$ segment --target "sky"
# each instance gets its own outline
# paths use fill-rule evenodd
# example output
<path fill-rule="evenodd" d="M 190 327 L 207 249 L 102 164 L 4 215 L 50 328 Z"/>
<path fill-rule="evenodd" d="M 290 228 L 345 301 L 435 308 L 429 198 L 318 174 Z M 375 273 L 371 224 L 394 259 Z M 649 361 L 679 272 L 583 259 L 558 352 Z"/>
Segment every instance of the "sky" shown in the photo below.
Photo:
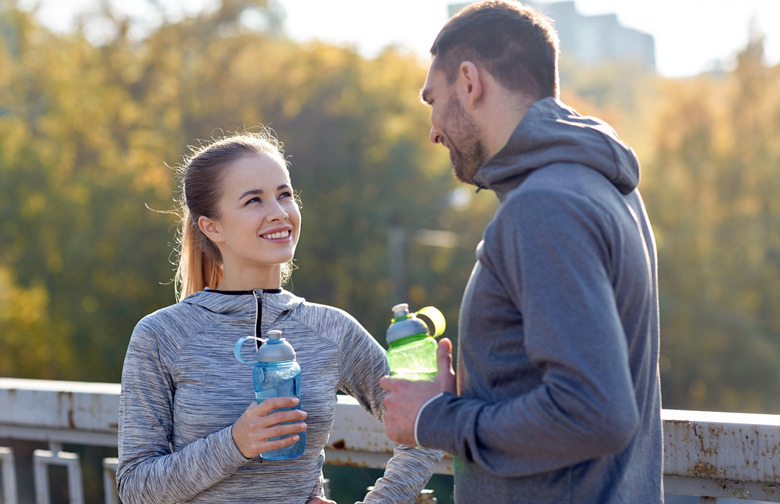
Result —
<path fill-rule="evenodd" d="M 659 73 L 668 77 L 680 77 L 694 75 L 713 67 L 713 62 L 722 61 L 727 65 L 732 61 L 736 53 L 747 45 L 751 22 L 764 34 L 767 63 L 774 64 L 780 62 L 780 0 L 575 0 L 575 7 L 583 15 L 616 13 L 620 24 L 653 35 L 656 47 L 656 60 Z M 362 53 L 374 54 L 382 47 L 394 41 L 425 55 L 440 28 L 446 21 L 448 0 L 335 0 L 328 2 L 317 0 L 282 0 L 280 4 L 287 9 L 287 31 L 296 39 L 306 39 L 314 36 L 328 41 L 355 44 Z"/>
<path fill-rule="evenodd" d="M 716 68 L 719 62 L 728 69 L 733 64 L 736 53 L 747 45 L 751 29 L 764 36 L 766 62 L 772 65 L 780 63 L 780 0 L 575 0 L 575 7 L 583 15 L 615 13 L 622 25 L 650 34 L 654 37 L 658 72 L 665 77 L 686 77 Z M 447 18 L 447 5 L 465 0 L 275 0 L 285 12 L 285 27 L 291 38 L 302 41 L 315 39 L 356 48 L 365 56 L 372 57 L 387 45 L 394 44 L 414 52 L 427 59 L 430 45 Z M 23 0 L 22 4 L 40 3 L 43 22 L 64 30 L 71 13 L 95 2 L 97 0 Z M 164 4 L 185 13 L 212 6 L 217 0 L 163 0 Z M 142 6 L 149 4 L 146 0 L 123 0 L 116 3 L 133 15 L 143 19 Z"/>

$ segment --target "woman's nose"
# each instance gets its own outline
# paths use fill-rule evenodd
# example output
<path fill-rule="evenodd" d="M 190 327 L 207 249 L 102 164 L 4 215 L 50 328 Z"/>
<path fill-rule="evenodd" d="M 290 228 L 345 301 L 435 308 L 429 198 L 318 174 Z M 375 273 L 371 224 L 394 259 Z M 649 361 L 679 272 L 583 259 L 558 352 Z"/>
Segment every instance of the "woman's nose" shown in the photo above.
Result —
<path fill-rule="evenodd" d="M 270 221 L 275 221 L 279 220 L 283 221 L 289 218 L 289 215 L 283 207 L 276 201 L 274 208 L 269 212 L 267 219 Z"/>

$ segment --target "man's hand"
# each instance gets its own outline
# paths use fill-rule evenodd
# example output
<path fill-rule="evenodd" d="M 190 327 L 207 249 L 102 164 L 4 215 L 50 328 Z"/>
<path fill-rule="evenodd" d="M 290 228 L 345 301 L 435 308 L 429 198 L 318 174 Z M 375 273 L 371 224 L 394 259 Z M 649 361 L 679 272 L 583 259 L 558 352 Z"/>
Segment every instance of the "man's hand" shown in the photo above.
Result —
<path fill-rule="evenodd" d="M 380 386 L 388 392 L 384 402 L 386 409 L 384 420 L 388 437 L 394 441 L 411 446 L 415 446 L 416 442 L 414 438 L 414 424 L 418 413 L 423 404 L 432 397 L 442 392 L 456 393 L 456 385 L 455 374 L 452 367 L 452 344 L 448 338 L 442 338 L 439 342 L 437 353 L 437 374 L 433 382 L 394 379 L 387 376 L 380 379 Z"/>

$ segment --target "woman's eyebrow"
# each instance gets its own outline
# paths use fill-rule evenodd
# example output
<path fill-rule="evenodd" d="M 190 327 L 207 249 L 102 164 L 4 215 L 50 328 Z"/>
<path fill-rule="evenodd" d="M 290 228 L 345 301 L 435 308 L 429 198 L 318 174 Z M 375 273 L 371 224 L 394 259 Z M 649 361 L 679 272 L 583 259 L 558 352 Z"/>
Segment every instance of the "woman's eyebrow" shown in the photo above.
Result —
<path fill-rule="evenodd" d="M 251 189 L 242 194 L 238 199 L 239 200 L 240 200 L 250 195 L 259 195 L 263 194 L 263 190 L 259 189 Z"/>

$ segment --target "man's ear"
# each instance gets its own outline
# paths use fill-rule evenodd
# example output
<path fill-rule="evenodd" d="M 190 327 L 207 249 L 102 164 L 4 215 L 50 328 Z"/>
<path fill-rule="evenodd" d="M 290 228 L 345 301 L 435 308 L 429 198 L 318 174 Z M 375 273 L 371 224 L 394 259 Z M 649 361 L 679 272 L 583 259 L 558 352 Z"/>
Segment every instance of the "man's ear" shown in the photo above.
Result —
<path fill-rule="evenodd" d="M 204 216 L 200 216 L 197 221 L 199 229 L 212 241 L 216 243 L 219 243 L 223 241 L 222 232 L 221 226 L 216 222 Z"/>
<path fill-rule="evenodd" d="M 466 103 L 468 110 L 474 110 L 483 96 L 484 90 L 483 75 L 479 68 L 473 62 L 466 60 L 460 64 L 456 83 L 458 91 L 461 95 L 462 103 Z"/>

